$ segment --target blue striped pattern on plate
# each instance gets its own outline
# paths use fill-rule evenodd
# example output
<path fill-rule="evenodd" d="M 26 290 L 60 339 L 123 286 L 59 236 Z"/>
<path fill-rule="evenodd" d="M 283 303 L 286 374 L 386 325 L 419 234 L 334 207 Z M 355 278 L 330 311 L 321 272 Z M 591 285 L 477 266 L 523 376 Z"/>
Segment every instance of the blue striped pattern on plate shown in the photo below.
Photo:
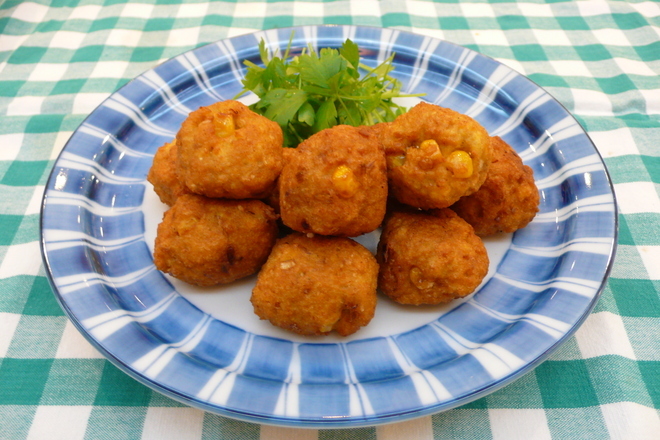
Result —
<path fill-rule="evenodd" d="M 138 380 L 174 398 L 209 411 L 254 422 L 299 426 L 362 426 L 406 419 L 458 406 L 497 389 L 531 369 L 577 329 L 596 302 L 612 262 L 616 240 L 616 207 L 608 174 L 594 146 L 577 122 L 560 104 L 531 81 L 489 58 L 451 43 L 395 30 L 352 26 L 309 26 L 246 34 L 196 49 L 166 62 L 124 86 L 93 112 L 73 135 L 55 165 L 47 186 L 42 215 L 42 248 L 57 298 L 78 329 L 113 362 Z M 493 275 L 472 297 L 444 310 L 430 322 L 403 332 L 360 339 L 359 333 L 343 342 L 303 341 L 255 333 L 212 317 L 185 299 L 153 265 L 151 251 L 145 239 L 144 196 L 151 189 L 145 180 L 155 149 L 172 138 L 190 110 L 235 96 L 240 90 L 244 59 L 259 62 L 257 44 L 263 38 L 270 48 L 284 48 L 294 30 L 293 47 L 338 47 L 347 37 L 359 44 L 364 62 L 373 66 L 395 52 L 395 73 L 409 93 L 426 93 L 425 100 L 468 114 L 511 144 L 534 170 L 541 197 L 541 212 L 527 228 L 517 232 Z"/>

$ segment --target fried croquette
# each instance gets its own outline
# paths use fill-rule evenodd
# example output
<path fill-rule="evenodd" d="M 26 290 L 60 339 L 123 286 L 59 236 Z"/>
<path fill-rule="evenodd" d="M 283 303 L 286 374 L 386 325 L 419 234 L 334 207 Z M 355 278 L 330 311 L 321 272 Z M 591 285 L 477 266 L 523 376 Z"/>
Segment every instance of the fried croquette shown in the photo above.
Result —
<path fill-rule="evenodd" d="M 377 299 L 376 289 L 378 268 L 375 258 L 365 247 L 348 238 L 300 234 L 295 233 L 278 240 L 270 256 L 260 272 L 251 297 L 255 313 L 261 318 L 269 321 L 276 326 L 304 335 L 324 335 L 334 330 L 342 336 L 350 335 L 369 323 L 374 316 Z"/>
<path fill-rule="evenodd" d="M 161 201 L 171 207 L 179 196 L 190 192 L 181 182 L 176 174 L 177 154 L 178 148 L 174 140 L 161 146 L 155 153 L 152 165 L 147 175 L 147 179 L 153 186 L 154 190 Z"/>
<path fill-rule="evenodd" d="M 387 181 L 385 157 L 377 138 L 363 127 L 340 125 L 322 131 L 310 137 L 289 154 L 279 179 L 280 201 L 280 212 L 283 223 L 296 231 L 347 237 L 360 235 L 374 230 L 379 227 L 385 214 L 387 195 Z"/>
<path fill-rule="evenodd" d="M 489 261 L 486 248 L 471 226 L 448 208 L 426 212 L 417 211 L 394 212 L 386 219 L 378 246 L 377 259 L 380 266 L 378 285 L 382 292 L 398 303 L 416 305 L 445 303 L 460 297 L 465 297 L 476 289 L 488 272 Z"/>
<path fill-rule="evenodd" d="M 526 226 L 535 216 L 539 209 L 539 193 L 534 181 L 533 172 L 529 166 L 524 165 L 517 153 L 505 141 L 498 137 L 492 137 L 491 142 L 493 156 L 486 180 L 479 190 L 472 195 L 461 198 L 452 208 L 455 212 L 473 226 L 477 235 L 484 236 L 495 234 L 501 232 L 513 232 Z"/>
<path fill-rule="evenodd" d="M 245 199 L 250 198 L 262 198 L 271 190 L 282 168 L 283 134 L 278 124 L 253 112 L 245 105 L 236 101 L 223 101 L 193 111 L 183 123 L 176 137 L 178 148 L 178 174 L 183 183 L 191 192 L 215 198 Z"/>
<path fill-rule="evenodd" d="M 401 202 L 414 207 L 425 209 L 444 208 L 450 206 L 461 197 L 475 192 L 484 182 L 491 159 L 491 153 L 488 133 L 478 122 L 468 116 L 456 112 L 450 109 L 422 102 L 400 116 L 391 123 L 378 128 L 387 159 L 389 185 L 393 196 Z"/>
<path fill-rule="evenodd" d="M 275 242 L 277 234 L 276 216 L 271 208 L 259 200 L 240 200 L 211 199 L 199 195 L 185 194 L 177 198 L 174 204 L 164 215 L 162 223 L 158 226 L 154 252 L 154 263 L 158 269 L 190 284 L 205 286 L 228 283 L 257 272 L 267 258 Z"/>

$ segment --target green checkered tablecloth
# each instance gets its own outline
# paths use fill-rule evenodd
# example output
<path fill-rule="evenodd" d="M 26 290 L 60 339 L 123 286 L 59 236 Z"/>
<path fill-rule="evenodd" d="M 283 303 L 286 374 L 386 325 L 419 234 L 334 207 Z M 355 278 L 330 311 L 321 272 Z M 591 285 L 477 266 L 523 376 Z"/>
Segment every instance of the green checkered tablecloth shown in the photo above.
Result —
<path fill-rule="evenodd" d="M 0 439 L 379 439 L 575 439 L 660 439 L 660 75 L 660 3 L 652 1 L 437 1 L 291 1 L 71 0 L 0 0 Z M 588 132 L 606 162 L 614 184 L 619 207 L 619 241 L 616 262 L 599 303 L 578 332 L 536 369 L 503 389 L 457 409 L 397 424 L 342 430 L 303 430 L 262 426 L 232 420 L 181 405 L 136 382 L 107 361 L 78 333 L 57 304 L 48 282 L 40 254 L 39 241 L 40 204 L 49 170 L 71 133 L 98 104 L 130 79 L 175 55 L 212 41 L 257 30 L 305 24 L 353 24 L 396 28 L 448 40 L 494 58 L 533 79 L 569 109 Z"/>

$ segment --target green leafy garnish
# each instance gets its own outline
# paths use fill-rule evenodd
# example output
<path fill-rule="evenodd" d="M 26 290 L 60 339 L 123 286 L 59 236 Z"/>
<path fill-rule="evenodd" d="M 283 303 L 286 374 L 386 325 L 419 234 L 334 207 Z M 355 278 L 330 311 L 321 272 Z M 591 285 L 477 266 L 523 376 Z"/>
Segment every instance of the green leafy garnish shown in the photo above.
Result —
<path fill-rule="evenodd" d="M 359 47 L 348 38 L 339 49 L 325 48 L 316 53 L 311 45 L 303 50 L 300 55 L 289 58 L 293 34 L 284 55 L 280 57 L 272 56 L 262 39 L 259 45 L 259 51 L 263 67 L 246 59 L 247 72 L 242 82 L 244 87 L 238 96 L 252 90 L 260 100 L 250 106 L 252 110 L 278 123 L 283 129 L 285 147 L 296 147 L 301 141 L 322 130 L 340 124 L 359 126 L 391 121 L 407 110 L 392 100 L 399 97 L 422 96 L 420 95 L 401 95 L 401 82 L 389 75 L 393 68 L 394 53 L 374 69 L 360 63 Z"/>

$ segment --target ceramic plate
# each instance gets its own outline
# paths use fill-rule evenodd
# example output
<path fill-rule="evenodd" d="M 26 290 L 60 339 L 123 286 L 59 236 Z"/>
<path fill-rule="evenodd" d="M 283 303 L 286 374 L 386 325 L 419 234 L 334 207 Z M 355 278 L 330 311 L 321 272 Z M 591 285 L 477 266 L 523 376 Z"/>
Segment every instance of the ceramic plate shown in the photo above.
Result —
<path fill-rule="evenodd" d="M 533 368 L 577 329 L 596 303 L 610 268 L 615 250 L 617 219 L 612 187 L 601 157 L 580 125 L 556 100 L 525 77 L 494 60 L 448 42 L 396 30 L 350 26 L 313 26 L 260 32 L 231 38 L 187 52 L 141 75 L 108 98 L 76 130 L 58 158 L 47 185 L 42 212 L 42 245 L 44 258 L 57 299 L 76 327 L 112 362 L 140 382 L 179 401 L 214 413 L 253 422 L 304 427 L 362 426 L 405 420 L 459 406 L 496 390 Z M 372 323 L 350 337 L 304 338 L 276 328 L 256 318 L 248 301 L 255 276 L 220 288 L 197 289 L 162 274 L 152 265 L 154 231 L 165 209 L 145 179 L 156 149 L 173 137 L 187 114 L 198 107 L 234 97 L 242 88 L 243 60 L 259 61 L 257 46 L 262 37 L 271 49 L 285 48 L 293 30 L 293 47 L 339 47 L 347 37 L 359 44 L 364 62 L 373 66 L 396 52 L 394 75 L 403 82 L 405 92 L 426 94 L 424 100 L 473 116 L 493 135 L 502 136 L 533 169 L 541 197 L 540 212 L 531 224 L 514 234 L 503 234 L 486 240 L 491 262 L 490 272 L 476 293 L 463 300 L 437 307 L 403 307 L 381 297 Z M 358 239 L 374 251 L 378 236 L 374 232 Z"/>

